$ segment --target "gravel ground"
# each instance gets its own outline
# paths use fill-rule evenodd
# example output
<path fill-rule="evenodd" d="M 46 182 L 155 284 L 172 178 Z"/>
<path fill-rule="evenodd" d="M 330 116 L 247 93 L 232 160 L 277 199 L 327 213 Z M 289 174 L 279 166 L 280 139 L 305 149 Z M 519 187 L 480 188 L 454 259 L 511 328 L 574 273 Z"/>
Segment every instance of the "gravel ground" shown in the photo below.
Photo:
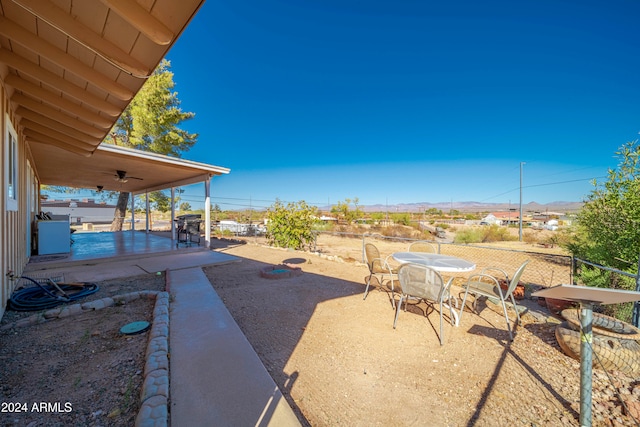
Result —
<path fill-rule="evenodd" d="M 444 326 L 444 346 L 438 343 L 438 313 L 421 304 L 401 313 L 396 330 L 392 328 L 394 314 L 387 291 L 375 290 L 363 301 L 363 294 L 368 268 L 356 261 L 357 251 L 346 256 L 326 251 L 323 256 L 262 247 L 252 239 L 249 244 L 227 248 L 225 252 L 242 258 L 244 262 L 205 268 L 206 274 L 304 425 L 318 426 L 357 425 L 538 426 L 578 426 L 580 403 L 579 362 L 563 354 L 555 338 L 555 327 L 561 321 L 535 300 L 522 301 L 530 310 L 517 329 L 515 340 L 510 343 L 500 308 L 489 303 L 479 305 L 479 315 L 465 310 L 460 327 Z M 638 380 L 619 373 L 593 369 L 593 426 L 637 426 L 640 389 Z M 280 280 L 269 280 L 259 277 L 260 269 L 289 261 L 303 270 L 302 275 Z M 339 245 L 348 246 L 341 237 Z"/>

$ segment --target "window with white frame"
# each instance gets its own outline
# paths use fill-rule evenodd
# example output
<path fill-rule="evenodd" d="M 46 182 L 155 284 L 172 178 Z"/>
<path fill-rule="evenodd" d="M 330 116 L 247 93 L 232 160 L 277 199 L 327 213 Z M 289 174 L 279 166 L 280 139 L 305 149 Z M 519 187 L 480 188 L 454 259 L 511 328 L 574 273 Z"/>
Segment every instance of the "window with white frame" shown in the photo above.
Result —
<path fill-rule="evenodd" d="M 6 131 L 5 140 L 5 186 L 7 210 L 18 211 L 18 194 L 17 190 L 18 172 L 18 149 L 17 134 L 11 123 L 8 114 L 5 118 L 5 127 Z"/>

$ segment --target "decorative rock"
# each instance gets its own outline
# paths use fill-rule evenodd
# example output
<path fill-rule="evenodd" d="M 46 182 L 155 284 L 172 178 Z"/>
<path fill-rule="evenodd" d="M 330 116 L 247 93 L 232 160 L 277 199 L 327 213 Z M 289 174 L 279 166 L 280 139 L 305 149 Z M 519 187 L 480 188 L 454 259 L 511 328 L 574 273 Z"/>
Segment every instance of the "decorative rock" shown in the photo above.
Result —
<path fill-rule="evenodd" d="M 147 361 L 145 365 L 145 372 L 150 372 L 155 370 L 160 369 L 168 370 L 169 368 L 167 352 L 163 351 L 157 351 L 147 356 Z"/>
<path fill-rule="evenodd" d="M 154 317 L 154 325 L 163 325 L 168 326 L 169 322 L 169 315 L 167 314 L 164 314 Z"/>
<path fill-rule="evenodd" d="M 147 374 L 147 375 L 143 383 L 141 395 L 141 401 L 143 402 L 152 397 L 158 395 L 160 395 L 169 398 L 169 376 L 167 370 L 156 370 Z"/>
<path fill-rule="evenodd" d="M 59 315 L 61 311 L 61 308 L 54 308 L 56 309 L 51 309 L 44 312 L 43 317 L 46 319 L 50 319 L 57 318 Z"/>
<path fill-rule="evenodd" d="M 62 318 L 75 315 L 76 315 L 83 312 L 82 307 L 80 304 L 72 304 L 74 305 L 67 306 L 62 308 L 58 316 L 58 318 Z"/>
<path fill-rule="evenodd" d="M 139 292 L 132 292 L 127 294 L 117 295 L 112 297 L 116 303 L 127 303 L 136 300 L 140 298 L 140 296 Z"/>
<path fill-rule="evenodd" d="M 18 320 L 15 324 L 16 327 L 30 326 L 39 323 L 38 318 L 37 316 L 31 316 L 26 318 Z"/>
<path fill-rule="evenodd" d="M 159 351 L 168 352 L 168 343 L 166 337 L 157 337 L 150 340 L 148 344 L 146 354 L 149 355 Z"/>
<path fill-rule="evenodd" d="M 143 402 L 135 422 L 135 427 L 166 427 L 168 424 L 168 417 L 167 398 L 160 395 L 151 397 Z"/>
<path fill-rule="evenodd" d="M 105 307 L 104 303 L 101 298 L 100 300 L 90 301 L 92 302 L 83 303 L 81 306 L 83 310 L 99 310 L 104 308 Z"/>
<path fill-rule="evenodd" d="M 115 302 L 112 298 L 108 297 L 106 297 L 102 299 L 103 303 L 104 303 L 104 307 L 110 307 L 114 305 L 115 303 Z"/>
<path fill-rule="evenodd" d="M 158 295 L 158 291 L 141 291 L 139 292 L 140 298 L 156 299 L 157 293 Z"/>
<path fill-rule="evenodd" d="M 154 323 L 151 330 L 151 334 L 150 336 L 154 338 L 157 337 L 168 337 L 169 335 L 169 330 L 168 325 L 164 324 L 155 324 L 155 321 Z"/>
<path fill-rule="evenodd" d="M 168 315 L 169 313 L 168 308 L 166 305 L 157 303 L 154 310 L 154 318 L 155 318 L 161 315 Z"/>

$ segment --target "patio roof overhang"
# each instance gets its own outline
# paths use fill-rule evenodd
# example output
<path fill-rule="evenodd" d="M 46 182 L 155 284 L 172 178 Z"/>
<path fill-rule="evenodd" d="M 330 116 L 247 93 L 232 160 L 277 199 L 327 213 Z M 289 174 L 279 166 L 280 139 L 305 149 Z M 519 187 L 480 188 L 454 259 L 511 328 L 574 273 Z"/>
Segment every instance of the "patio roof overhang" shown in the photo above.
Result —
<path fill-rule="evenodd" d="M 201 182 L 213 176 L 229 173 L 229 169 L 225 168 L 133 149 L 104 144 L 97 147 L 91 157 L 85 158 L 73 155 L 57 147 L 38 143 L 38 149 L 33 151 L 33 157 L 38 166 L 37 171 L 41 184 L 67 186 L 97 190 L 99 185 L 105 190 L 111 191 L 128 192 L 137 194 Z M 127 179 L 119 180 L 116 174 L 117 170 L 126 172 Z"/>
<path fill-rule="evenodd" d="M 37 174 L 43 184 L 61 185 L 83 188 L 95 188 L 100 184 L 106 189 L 137 192 L 189 183 L 202 176 L 229 172 L 224 169 L 176 159 L 161 159 L 120 150 L 99 149 L 100 144 L 123 111 L 172 46 L 202 5 L 205 0 L 86 0 L 82 1 L 62 0 L 0 0 L 0 73 L 21 136 L 26 141 Z M 113 181 L 116 170 L 126 171 L 128 175 L 144 178 L 140 180 L 129 179 L 126 183 Z"/>

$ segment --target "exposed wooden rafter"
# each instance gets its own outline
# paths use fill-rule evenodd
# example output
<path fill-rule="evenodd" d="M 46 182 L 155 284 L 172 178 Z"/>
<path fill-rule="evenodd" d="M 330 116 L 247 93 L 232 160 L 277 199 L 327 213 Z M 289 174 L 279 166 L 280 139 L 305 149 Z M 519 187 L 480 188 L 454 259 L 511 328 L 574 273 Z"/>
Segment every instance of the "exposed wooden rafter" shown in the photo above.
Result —
<path fill-rule="evenodd" d="M 21 91 L 50 104 L 79 117 L 103 127 L 108 128 L 112 126 L 113 120 L 91 112 L 80 105 L 65 99 L 41 87 L 31 83 L 14 75 L 9 75 L 5 80 L 6 83 Z"/>
<path fill-rule="evenodd" d="M 99 129 L 82 121 L 77 118 L 68 115 L 36 100 L 27 96 L 17 93 L 11 98 L 11 101 L 20 106 L 16 112 L 23 109 L 28 109 L 28 110 L 47 117 L 60 123 L 71 127 L 96 138 L 103 138 L 108 128 Z"/>
<path fill-rule="evenodd" d="M 142 78 L 148 77 L 152 71 L 143 64 L 119 48 L 103 38 L 85 26 L 61 9 L 51 3 L 38 0 L 12 0 L 16 3 L 28 10 L 36 16 L 49 24 L 73 39 L 77 42 L 91 50 L 110 63 L 131 75 Z"/>
<path fill-rule="evenodd" d="M 24 130 L 25 136 L 29 142 L 35 142 L 54 146 L 63 149 L 67 151 L 87 157 L 91 156 L 93 151 L 90 149 L 85 149 L 56 139 L 31 129 L 28 128 Z"/>
<path fill-rule="evenodd" d="M 42 124 L 23 118 L 20 123 L 20 125 L 46 135 L 50 137 L 74 146 L 86 149 L 92 151 L 102 140 L 90 139 L 87 141 L 82 141 L 60 132 L 54 130 Z"/>
<path fill-rule="evenodd" d="M 121 108 L 103 100 L 57 75 L 45 70 L 34 63 L 22 58 L 17 55 L 0 48 L 0 62 L 3 62 L 19 71 L 23 72 L 40 81 L 54 87 L 70 96 L 107 114 L 117 118 L 121 113 Z"/>
<path fill-rule="evenodd" d="M 21 107 L 16 110 L 16 114 L 21 117 L 44 126 L 56 132 L 62 133 L 68 136 L 87 143 L 95 144 L 95 141 L 101 141 L 102 138 L 93 137 L 74 128 L 63 124 L 55 120 L 23 107 Z"/>
<path fill-rule="evenodd" d="M 136 1 L 130 0 L 101 0 L 102 3 L 109 7 L 115 12 L 155 43 L 161 45 L 167 45 L 172 42 L 175 35 L 162 23 L 149 14 L 149 12 L 139 5 Z"/>
<path fill-rule="evenodd" d="M 91 67 L 25 29 L 13 22 L 3 17 L 0 17 L 0 34 L 8 38 L 35 53 L 51 61 L 66 70 L 100 88 L 121 100 L 128 101 L 133 97 L 133 92 L 106 76 L 97 72 Z"/>

